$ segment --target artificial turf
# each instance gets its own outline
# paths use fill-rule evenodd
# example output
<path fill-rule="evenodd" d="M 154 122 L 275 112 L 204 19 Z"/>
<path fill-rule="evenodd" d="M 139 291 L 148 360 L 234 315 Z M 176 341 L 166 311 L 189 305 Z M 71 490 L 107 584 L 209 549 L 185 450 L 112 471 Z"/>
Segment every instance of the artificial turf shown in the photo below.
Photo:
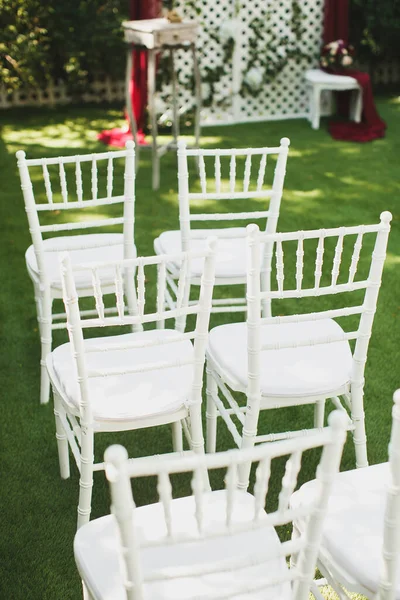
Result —
<path fill-rule="evenodd" d="M 73 465 L 70 480 L 62 481 L 59 476 L 52 405 L 39 406 L 39 343 L 32 286 L 25 269 L 24 251 L 31 244 L 16 165 L 15 152 L 24 148 L 29 158 L 104 151 L 104 147 L 96 139 L 96 132 L 121 124 L 120 110 L 101 107 L 67 107 L 54 109 L 2 111 L 0 149 L 1 197 L 0 201 L 1 255 L 0 317 L 1 323 L 0 383 L 2 392 L 1 462 L 0 597 L 8 600 L 71 600 L 81 598 L 81 585 L 74 563 L 72 545 L 76 522 L 78 473 Z M 295 120 L 208 128 L 203 130 L 202 145 L 212 147 L 252 147 L 277 144 L 281 137 L 288 136 L 291 142 L 279 227 L 283 231 L 377 222 L 383 209 L 393 212 L 392 230 L 365 375 L 365 404 L 369 459 L 372 464 L 386 460 L 390 430 L 392 393 L 400 384 L 399 370 L 400 264 L 399 200 L 400 98 L 386 97 L 378 100 L 379 111 L 388 124 L 387 137 L 365 145 L 333 141 L 329 136 L 324 121 L 320 130 L 314 132 L 305 120 Z M 172 152 L 161 159 L 161 189 L 152 192 L 150 153 L 142 151 L 136 187 L 136 242 L 139 254 L 152 254 L 153 239 L 164 230 L 178 228 L 176 157 Z M 118 435 L 105 435 L 97 440 L 96 458 L 100 458 L 106 446 L 118 440 L 128 446 L 131 456 L 169 451 L 171 447 L 170 429 L 166 427 Z M 299 407 L 290 412 L 280 410 L 263 419 L 263 426 L 274 431 L 311 425 L 310 410 Z M 92 517 L 107 513 L 109 506 L 108 489 L 102 472 L 95 474 Z M 155 498 L 152 482 L 143 482 L 138 489 L 137 501 L 142 504 Z M 349 437 L 342 462 L 342 469 L 354 468 L 353 448 Z M 232 443 L 221 425 L 218 448 L 227 448 Z M 302 470 L 302 479 L 307 478 L 315 461 Z M 65 341 L 65 333 L 56 335 L 56 344 Z M 224 317 L 219 315 L 212 324 L 223 323 Z"/>

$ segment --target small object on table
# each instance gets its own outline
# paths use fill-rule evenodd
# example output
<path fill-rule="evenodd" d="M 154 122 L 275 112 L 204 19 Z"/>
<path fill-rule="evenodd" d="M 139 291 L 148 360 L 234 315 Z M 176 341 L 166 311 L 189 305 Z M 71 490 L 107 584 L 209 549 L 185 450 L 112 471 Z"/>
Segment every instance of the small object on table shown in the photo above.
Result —
<path fill-rule="evenodd" d="M 345 75 L 339 75 L 328 73 L 320 69 L 312 69 L 305 72 L 305 77 L 309 93 L 309 119 L 314 130 L 319 128 L 321 104 L 321 92 L 324 90 L 338 91 L 353 90 L 352 99 L 350 109 L 350 118 L 358 124 L 361 120 L 363 99 L 361 88 L 355 78 Z"/>
<path fill-rule="evenodd" d="M 196 108 L 194 124 L 195 132 L 195 147 L 199 145 L 200 132 L 201 86 L 200 74 L 197 60 L 195 43 L 198 35 L 198 23 L 194 21 L 177 21 L 178 14 L 174 11 L 169 11 L 170 17 L 176 20 L 172 23 L 166 18 L 161 18 L 144 20 L 126 21 L 122 23 L 124 31 L 124 38 L 127 45 L 126 90 L 126 99 L 127 111 L 131 129 L 137 147 L 136 156 L 138 161 L 137 129 L 134 115 L 129 87 L 133 61 L 132 50 L 136 48 L 146 49 L 148 53 L 148 109 L 151 125 L 152 147 L 152 165 L 153 169 L 152 180 L 153 189 L 159 189 L 160 172 L 159 159 L 169 148 L 176 147 L 179 131 L 179 113 L 177 99 L 177 80 L 174 65 L 174 53 L 177 48 L 190 49 L 192 53 L 194 67 L 195 95 Z M 155 106 L 156 54 L 165 49 L 169 49 L 171 61 L 172 83 L 172 125 L 173 141 L 160 147 L 157 143 L 157 118 Z"/>

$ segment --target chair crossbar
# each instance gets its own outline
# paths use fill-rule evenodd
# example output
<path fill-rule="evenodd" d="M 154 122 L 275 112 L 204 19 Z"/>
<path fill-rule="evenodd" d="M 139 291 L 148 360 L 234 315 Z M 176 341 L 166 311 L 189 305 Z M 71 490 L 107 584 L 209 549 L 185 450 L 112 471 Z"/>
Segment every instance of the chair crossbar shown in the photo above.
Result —
<path fill-rule="evenodd" d="M 271 234 L 265 233 L 260 233 L 259 238 L 260 242 L 277 242 L 296 241 L 300 239 L 314 239 L 343 236 L 352 235 L 358 235 L 360 231 L 364 234 L 371 233 L 377 233 L 381 231 L 385 231 L 388 226 L 384 223 L 381 222 L 376 224 L 335 228 L 291 232 L 275 233 Z"/>
<path fill-rule="evenodd" d="M 269 317 L 265 317 L 261 319 L 261 323 L 266 325 L 269 324 L 274 324 L 279 325 L 285 323 L 291 323 L 306 322 L 327 319 L 331 319 L 359 314 L 363 313 L 363 305 L 352 307 L 347 307 L 340 309 L 335 309 L 324 311 L 310 313 L 290 315 Z"/>
<path fill-rule="evenodd" d="M 26 159 L 26 165 L 34 167 L 36 166 L 51 165 L 69 164 L 89 162 L 106 160 L 110 158 L 122 158 L 127 156 L 126 150 L 122 150 L 120 151 L 103 152 L 100 154 L 90 154 L 60 157 L 52 158 L 30 159 Z"/>
<path fill-rule="evenodd" d="M 52 316 L 53 319 L 58 320 L 63 319 L 63 322 L 59 323 L 59 322 L 55 323 L 53 322 L 51 326 L 53 330 L 58 330 L 66 328 L 66 321 L 65 321 L 67 317 L 66 313 L 57 313 Z M 84 310 L 80 311 L 80 317 L 86 317 L 93 316 L 98 314 L 97 310 L 93 309 L 89 310 Z M 116 314 L 117 312 L 116 307 L 112 307 L 110 308 L 105 308 L 104 311 L 105 314 Z"/>
<path fill-rule="evenodd" d="M 85 348 L 85 352 L 90 353 L 99 353 L 117 350 L 129 350 L 139 348 L 143 348 L 156 346 L 177 343 L 186 340 L 192 340 L 195 336 L 195 332 L 186 332 L 188 333 L 179 334 L 175 337 L 160 337 L 155 339 L 112 344 L 106 346 L 102 345 L 89 345 Z"/>
<path fill-rule="evenodd" d="M 198 304 L 182 308 L 169 310 L 159 313 L 154 313 L 144 314 L 141 316 L 129 315 L 110 317 L 106 319 L 100 317 L 92 319 L 86 319 L 81 321 L 82 328 L 90 328 L 121 325 L 139 325 L 143 323 L 147 323 L 170 319 L 175 319 L 179 317 L 198 314 L 200 308 Z"/>
<path fill-rule="evenodd" d="M 215 306 L 224 305 L 228 302 L 232 305 L 244 305 L 245 303 L 245 299 L 243 298 L 226 298 L 224 299 L 213 299 L 213 305 Z"/>
<path fill-rule="evenodd" d="M 371 283 L 364 279 L 363 281 L 357 282 L 326 286 L 318 288 L 309 288 L 297 290 L 293 289 L 289 290 L 271 291 L 265 291 L 260 293 L 261 300 L 274 299 L 295 298 L 319 296 L 338 294 L 346 292 L 352 292 L 354 291 L 368 288 Z"/>
<path fill-rule="evenodd" d="M 65 231 L 69 231 L 82 229 L 86 229 L 99 227 L 109 227 L 115 225 L 120 225 L 124 223 L 124 217 L 118 218 L 113 218 L 105 220 L 89 221 L 85 222 L 85 221 L 74 223 L 57 224 L 49 225 L 43 225 L 39 227 L 40 232 L 44 233 Z"/>
<path fill-rule="evenodd" d="M 311 436 L 311 437 L 317 433 L 322 431 L 322 428 L 314 428 L 312 429 L 306 429 L 279 433 L 275 433 L 263 435 L 257 435 L 255 438 L 255 443 L 259 444 L 260 443 L 280 441 L 284 440 L 288 440 L 296 438 L 303 438 L 307 436 Z"/>
<path fill-rule="evenodd" d="M 43 211 L 66 210 L 71 210 L 98 207 L 96 206 L 112 205 L 122 203 L 125 201 L 125 196 L 121 195 L 122 196 L 106 197 L 97 199 L 79 200 L 78 201 L 74 200 L 67 202 L 50 202 L 46 204 L 36 204 L 36 210 L 39 212 Z"/>
<path fill-rule="evenodd" d="M 167 471 L 171 474 L 193 471 L 197 469 L 219 469 L 251 462 L 257 462 L 268 457 L 272 460 L 278 457 L 293 454 L 293 443 L 288 439 L 279 444 L 275 444 L 230 450 L 222 453 L 200 454 L 194 453 L 183 460 L 176 460 L 175 455 L 159 455 L 159 459 L 154 464 L 145 457 L 134 458 L 128 461 L 126 474 L 130 477 L 156 476 L 162 471 Z M 327 428 L 319 428 L 314 430 L 314 435 L 301 437 L 297 443 L 296 451 L 303 452 L 335 441 L 333 432 Z M 174 453 L 178 456 L 181 453 Z"/>
<path fill-rule="evenodd" d="M 143 267 L 157 265 L 164 263 L 174 262 L 177 263 L 184 259 L 186 254 L 189 256 L 190 260 L 198 258 L 205 258 L 208 254 L 206 250 L 202 251 L 191 251 L 187 253 L 167 254 L 162 254 L 154 256 L 125 259 L 109 261 L 82 263 L 78 265 L 71 265 L 72 271 L 86 271 L 84 270 L 94 271 L 99 268 L 118 267 L 125 269 L 125 270 L 134 267 Z"/>
<path fill-rule="evenodd" d="M 186 440 L 190 447 L 193 447 L 193 440 L 191 434 L 190 425 L 188 421 L 189 420 L 185 418 L 181 420 L 183 430 Z"/>
<path fill-rule="evenodd" d="M 75 245 L 70 248 L 64 245 L 63 246 L 59 246 L 45 247 L 44 250 L 45 253 L 60 253 L 62 252 L 89 249 L 94 249 L 98 248 L 107 247 L 117 246 L 122 244 L 121 240 L 116 239 L 115 241 L 102 240 L 92 243 L 87 243 L 83 240 L 81 244 Z"/>
<path fill-rule="evenodd" d="M 218 415 L 222 417 L 228 429 L 232 436 L 234 441 L 239 449 L 241 445 L 241 436 L 236 426 L 231 417 L 232 410 L 236 416 L 236 412 L 232 409 L 227 409 L 217 394 L 211 392 L 211 396 L 216 405 L 218 409 Z"/>
<path fill-rule="evenodd" d="M 265 190 L 249 191 L 245 191 L 217 192 L 210 192 L 198 193 L 193 192 L 188 194 L 189 200 L 228 200 L 251 199 L 261 199 L 270 198 L 273 193 L 271 190 L 267 189 Z"/>
<path fill-rule="evenodd" d="M 139 365 L 128 368 L 107 368 L 102 370 L 92 369 L 88 369 L 87 374 L 89 378 L 94 378 L 114 376 L 121 376 L 129 374 L 143 373 L 149 371 L 183 367 L 187 365 L 193 365 L 195 361 L 192 359 L 181 359 L 183 360 L 171 361 L 161 361 L 148 364 Z"/>
<path fill-rule="evenodd" d="M 234 228 L 228 227 L 225 229 L 218 229 L 218 239 L 231 239 L 246 238 L 246 228 L 240 228 L 236 227 Z M 190 240 L 201 239 L 207 239 L 210 235 L 207 229 L 190 229 Z"/>
<path fill-rule="evenodd" d="M 148 572 L 145 576 L 145 581 L 156 581 L 169 580 L 183 578 L 190 576 L 199 576 L 222 572 L 243 570 L 278 558 L 282 558 L 301 551 L 305 546 L 305 541 L 301 538 L 282 543 L 279 548 L 272 551 L 259 552 L 245 556 L 241 555 L 235 558 L 225 559 L 207 563 L 200 563 L 196 565 L 191 565 L 165 569 L 159 569 Z M 287 582 L 289 573 L 285 572 L 279 579 Z M 181 541 L 189 541 L 183 535 Z M 198 542 L 198 536 L 191 541 Z M 247 523 L 244 530 L 249 528 Z M 226 530 L 222 533 L 226 536 Z M 256 525 L 258 530 L 259 524 Z"/>
<path fill-rule="evenodd" d="M 281 147 L 266 147 L 264 148 L 233 149 L 193 149 L 186 148 L 185 152 L 187 156 L 235 156 L 262 155 L 279 154 L 281 151 Z"/>
<path fill-rule="evenodd" d="M 259 219 L 264 218 L 269 216 L 269 211 L 252 211 L 254 212 L 222 213 L 202 213 L 194 214 L 190 215 L 190 221 L 196 222 L 197 221 L 223 221 L 244 220 L 248 220 Z"/>
<path fill-rule="evenodd" d="M 72 452 L 77 466 L 80 473 L 81 467 L 81 461 L 80 450 L 77 443 L 76 439 L 76 435 L 73 430 L 69 421 L 65 414 L 59 411 L 58 416 L 61 422 L 67 438 Z"/>
<path fill-rule="evenodd" d="M 263 351 L 272 350 L 278 350 L 292 348 L 305 347 L 333 343 L 353 340 L 359 338 L 361 334 L 357 331 L 353 332 L 344 332 L 340 334 L 330 336 L 326 336 L 318 338 L 310 338 L 298 341 L 288 342 L 282 343 L 278 342 L 266 344 L 262 344 L 261 348 Z"/>
<path fill-rule="evenodd" d="M 218 306 L 214 307 L 214 304 L 211 309 L 212 314 L 225 313 L 247 312 L 247 308 L 245 305 L 241 306 L 231 306 L 227 305 L 218 307 Z"/>
<path fill-rule="evenodd" d="M 240 407 L 223 381 L 219 376 L 218 379 L 217 384 L 223 393 L 231 409 L 236 416 L 243 426 L 244 423 L 244 416 L 242 409 L 246 407 Z"/>

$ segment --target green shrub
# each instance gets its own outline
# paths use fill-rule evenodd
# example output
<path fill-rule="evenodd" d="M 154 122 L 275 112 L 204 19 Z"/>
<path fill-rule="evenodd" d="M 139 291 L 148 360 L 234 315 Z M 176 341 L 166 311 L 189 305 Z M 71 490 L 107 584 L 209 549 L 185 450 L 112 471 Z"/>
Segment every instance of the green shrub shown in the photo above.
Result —
<path fill-rule="evenodd" d="M 44 85 L 49 78 L 65 80 L 71 93 L 83 91 L 88 81 L 94 77 L 108 76 L 119 80 L 124 74 L 125 56 L 121 22 L 128 18 L 129 0 L 69 0 L 65 2 L 53 2 L 49 0 L 0 0 L 0 29 L 2 33 L 2 42 L 0 46 L 0 80 L 10 91 L 27 84 L 36 87 Z"/>
<path fill-rule="evenodd" d="M 362 61 L 372 63 L 388 59 L 400 59 L 400 4 L 399 0 L 350 0 L 350 40 L 356 48 L 358 58 Z"/>

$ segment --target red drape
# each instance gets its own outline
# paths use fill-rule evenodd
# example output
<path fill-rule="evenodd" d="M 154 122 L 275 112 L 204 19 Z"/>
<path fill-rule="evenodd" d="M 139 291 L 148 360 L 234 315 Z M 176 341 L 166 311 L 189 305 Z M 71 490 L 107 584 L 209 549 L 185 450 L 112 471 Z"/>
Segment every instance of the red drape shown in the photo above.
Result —
<path fill-rule="evenodd" d="M 368 74 L 354 69 L 345 69 L 334 72 L 354 77 L 362 88 L 363 100 L 362 122 L 358 124 L 353 122 L 345 121 L 332 121 L 329 125 L 329 130 L 333 138 L 341 140 L 364 142 L 384 137 L 386 126 L 385 122 L 380 118 L 375 106 L 371 81 Z M 349 42 L 349 21 L 348 0 L 325 0 L 324 27 L 323 36 L 324 44 L 340 39 Z M 349 92 L 337 92 L 339 99 L 338 106 L 340 114 L 349 117 Z"/>
<path fill-rule="evenodd" d="M 146 51 L 136 50 L 133 53 L 133 65 L 130 87 L 133 108 L 138 130 L 138 139 L 139 143 L 144 143 L 144 133 L 147 99 L 147 55 Z M 161 13 L 162 0 L 130 0 L 129 13 L 131 20 L 137 20 L 155 18 L 159 17 Z M 127 141 L 133 138 L 128 126 L 104 131 L 97 136 L 99 140 L 108 145 L 119 147 L 123 147 Z"/>

